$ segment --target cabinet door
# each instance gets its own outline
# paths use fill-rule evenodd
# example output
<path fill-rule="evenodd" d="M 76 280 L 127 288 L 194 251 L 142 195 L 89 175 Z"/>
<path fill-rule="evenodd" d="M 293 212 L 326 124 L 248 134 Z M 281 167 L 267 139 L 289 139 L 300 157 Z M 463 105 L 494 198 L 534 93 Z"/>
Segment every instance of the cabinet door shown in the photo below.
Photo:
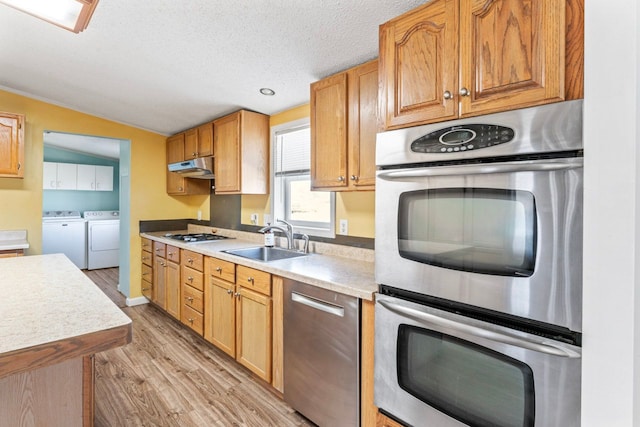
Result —
<path fill-rule="evenodd" d="M 164 309 L 166 308 L 166 268 L 167 268 L 165 259 L 160 257 L 154 256 L 153 284 L 153 297 L 152 301 L 160 307 Z"/>
<path fill-rule="evenodd" d="M 0 177 L 9 177 L 22 178 L 24 173 L 23 171 L 24 157 L 24 116 L 16 114 L 0 112 Z"/>
<path fill-rule="evenodd" d="M 198 157 L 213 156 L 213 123 L 211 122 L 202 125 L 197 128 L 197 137 Z"/>
<path fill-rule="evenodd" d="M 56 188 L 59 190 L 77 190 L 77 164 L 61 163 L 57 163 L 57 184 Z"/>
<path fill-rule="evenodd" d="M 57 163 L 51 162 L 43 162 L 43 190 L 53 190 L 57 188 Z"/>
<path fill-rule="evenodd" d="M 181 133 L 168 138 L 166 143 L 167 153 L 167 164 L 184 161 L 185 139 L 185 134 Z M 167 169 L 166 173 L 167 179 L 167 194 L 184 194 L 185 190 L 184 178 L 177 173 L 169 172 Z"/>
<path fill-rule="evenodd" d="M 378 125 L 377 112 L 378 90 L 378 61 L 371 61 L 348 71 L 349 107 L 349 132 L 348 136 L 349 154 L 349 186 L 358 189 L 373 189 L 375 182 L 375 148 Z"/>
<path fill-rule="evenodd" d="M 189 160 L 198 157 L 198 134 L 197 129 L 191 129 L 184 132 L 184 156 L 183 160 Z"/>
<path fill-rule="evenodd" d="M 311 189 L 339 189 L 347 186 L 347 83 L 347 73 L 341 73 L 311 84 L 311 117 L 310 121 L 311 131 Z"/>
<path fill-rule="evenodd" d="M 457 117 L 458 67 L 458 0 L 434 0 L 380 26 L 380 112 L 385 128 L 403 127 L 420 122 L 438 121 Z"/>
<path fill-rule="evenodd" d="M 113 169 L 115 169 L 111 166 L 105 166 L 95 165 L 95 191 L 113 191 L 114 184 Z"/>
<path fill-rule="evenodd" d="M 556 101 L 564 100 L 565 64 L 564 50 L 565 42 L 565 2 L 553 0 L 460 0 L 460 56 L 461 96 L 465 89 L 469 95 L 460 97 L 461 115 L 472 115 Z"/>
<path fill-rule="evenodd" d="M 77 190 L 87 190 L 91 191 L 95 190 L 95 173 L 96 167 L 93 165 L 89 165 L 77 164 Z"/>
<path fill-rule="evenodd" d="M 235 357 L 235 330 L 236 326 L 235 299 L 235 285 L 231 283 L 209 276 L 205 287 L 204 326 L 204 338 L 232 357 Z"/>
<path fill-rule="evenodd" d="M 267 382 L 271 382 L 272 366 L 272 313 L 271 298 L 238 286 L 236 290 L 239 294 L 237 299 L 236 314 L 236 360 Z"/>
<path fill-rule="evenodd" d="M 240 172 L 240 113 L 238 112 L 214 121 L 214 127 L 213 131 L 214 139 L 214 156 L 215 190 L 216 194 L 225 193 L 240 193 L 241 189 Z"/>
<path fill-rule="evenodd" d="M 166 310 L 170 315 L 179 320 L 180 318 L 180 306 L 182 302 L 181 297 L 180 265 L 173 262 L 166 261 L 166 275 L 165 279 L 166 305 Z"/>

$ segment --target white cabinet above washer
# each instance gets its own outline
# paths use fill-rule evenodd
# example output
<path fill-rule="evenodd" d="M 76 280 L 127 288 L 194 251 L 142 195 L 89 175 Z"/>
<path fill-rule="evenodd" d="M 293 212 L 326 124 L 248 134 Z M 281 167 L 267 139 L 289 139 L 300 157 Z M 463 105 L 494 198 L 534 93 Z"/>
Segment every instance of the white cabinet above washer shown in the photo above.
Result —
<path fill-rule="evenodd" d="M 100 191 L 113 191 L 113 166 L 85 165 L 79 164 L 77 172 L 77 190 Z"/>
<path fill-rule="evenodd" d="M 54 190 L 75 190 L 77 186 L 77 165 L 75 164 L 64 163 L 44 162 L 43 167 L 43 189 Z"/>

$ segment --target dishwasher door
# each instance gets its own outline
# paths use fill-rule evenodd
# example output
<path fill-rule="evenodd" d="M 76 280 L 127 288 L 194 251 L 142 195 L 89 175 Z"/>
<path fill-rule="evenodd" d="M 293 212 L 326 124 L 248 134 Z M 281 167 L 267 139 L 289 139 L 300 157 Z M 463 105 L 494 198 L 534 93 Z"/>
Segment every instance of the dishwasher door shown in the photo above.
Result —
<path fill-rule="evenodd" d="M 284 284 L 284 399 L 295 409 L 310 420 L 321 427 L 330 426 L 360 426 L 360 364 L 359 339 L 360 317 L 359 299 L 313 286 L 285 279 Z"/>

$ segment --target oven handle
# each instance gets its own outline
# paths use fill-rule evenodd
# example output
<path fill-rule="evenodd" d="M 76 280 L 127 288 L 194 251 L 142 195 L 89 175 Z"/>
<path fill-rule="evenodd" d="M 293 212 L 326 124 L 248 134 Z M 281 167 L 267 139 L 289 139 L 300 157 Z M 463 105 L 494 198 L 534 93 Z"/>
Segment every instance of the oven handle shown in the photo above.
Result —
<path fill-rule="evenodd" d="M 574 169 L 583 167 L 583 157 L 575 157 L 573 158 L 567 158 L 536 160 L 507 162 L 501 163 L 472 164 L 448 166 L 420 167 L 418 168 L 379 172 L 377 177 L 387 180 L 401 180 L 409 178 L 439 176 L 462 175 L 471 175 L 533 171 L 554 171 Z"/>
<path fill-rule="evenodd" d="M 427 313 L 396 303 L 384 300 L 377 300 L 381 305 L 387 309 L 397 314 L 409 317 L 419 321 L 428 323 L 437 326 L 449 328 L 457 331 L 481 338 L 487 339 L 504 344 L 511 345 L 551 355 L 570 358 L 580 358 L 581 354 L 569 348 L 567 348 L 560 343 L 536 343 L 517 336 L 502 332 L 492 331 L 475 326 L 468 325 Z"/>

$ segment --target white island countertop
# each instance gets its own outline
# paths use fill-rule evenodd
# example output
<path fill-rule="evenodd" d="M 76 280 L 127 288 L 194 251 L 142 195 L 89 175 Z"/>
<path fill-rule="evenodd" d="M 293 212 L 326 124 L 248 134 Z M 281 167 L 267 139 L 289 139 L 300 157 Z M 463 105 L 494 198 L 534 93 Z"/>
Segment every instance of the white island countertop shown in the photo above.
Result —
<path fill-rule="evenodd" d="M 131 321 L 90 279 L 62 254 L 53 254 L 0 259 L 0 318 L 0 377 L 60 362 L 71 358 L 89 355 L 131 342 Z"/>

